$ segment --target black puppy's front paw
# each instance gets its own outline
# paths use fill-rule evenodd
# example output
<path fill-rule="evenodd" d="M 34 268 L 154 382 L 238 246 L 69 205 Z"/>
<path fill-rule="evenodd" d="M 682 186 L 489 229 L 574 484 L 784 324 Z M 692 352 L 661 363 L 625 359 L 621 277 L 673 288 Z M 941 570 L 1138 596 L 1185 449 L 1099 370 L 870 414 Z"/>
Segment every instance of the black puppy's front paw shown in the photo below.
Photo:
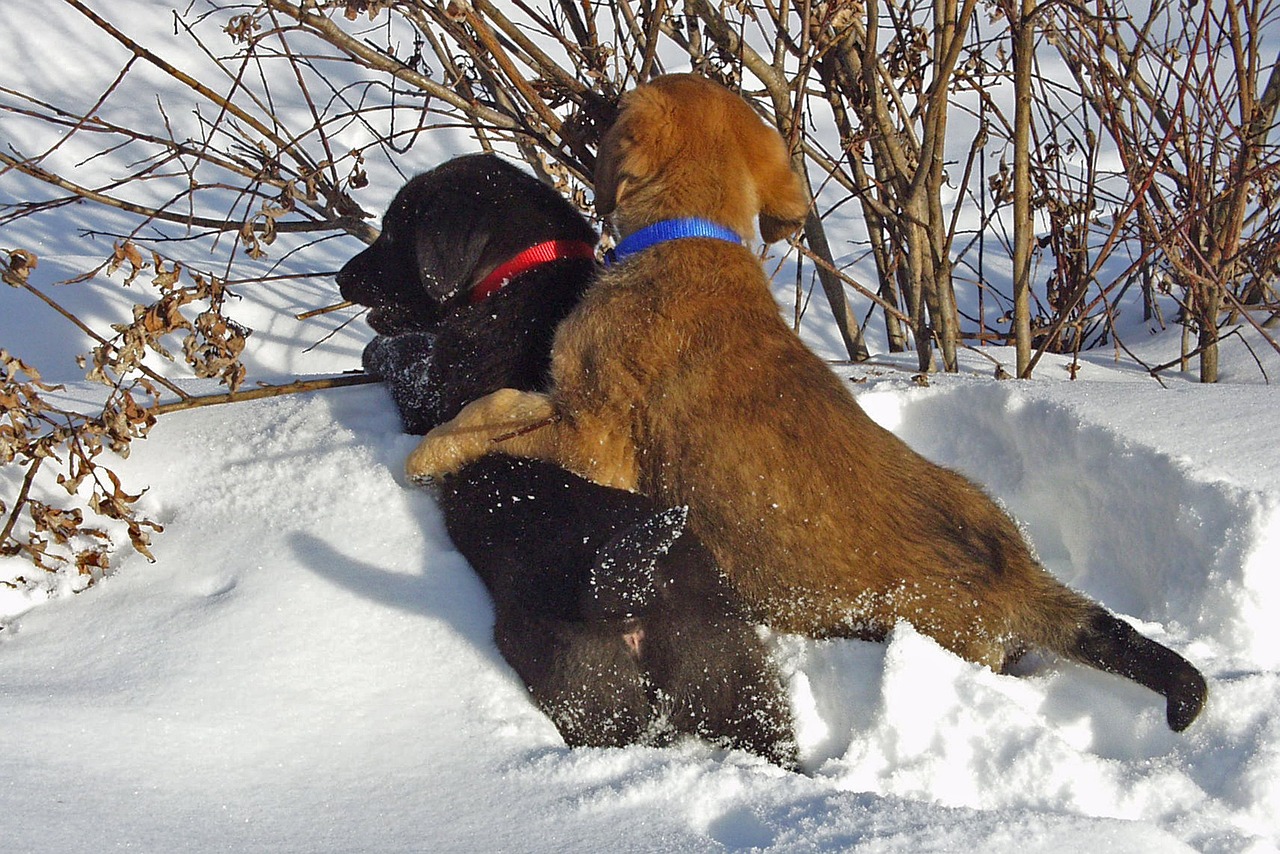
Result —
<path fill-rule="evenodd" d="M 362 355 L 362 365 L 365 371 L 385 381 L 391 381 L 406 373 L 423 372 L 430 361 L 436 335 L 430 332 L 415 331 L 392 335 L 378 335 L 369 342 Z"/>
<path fill-rule="evenodd" d="M 433 387 L 429 372 L 436 335 L 432 332 L 414 331 L 395 335 L 378 335 L 366 346 L 362 358 L 362 364 L 366 372 L 381 379 L 390 392 L 406 432 L 412 434 L 426 434 L 438 422 L 439 392 Z"/>

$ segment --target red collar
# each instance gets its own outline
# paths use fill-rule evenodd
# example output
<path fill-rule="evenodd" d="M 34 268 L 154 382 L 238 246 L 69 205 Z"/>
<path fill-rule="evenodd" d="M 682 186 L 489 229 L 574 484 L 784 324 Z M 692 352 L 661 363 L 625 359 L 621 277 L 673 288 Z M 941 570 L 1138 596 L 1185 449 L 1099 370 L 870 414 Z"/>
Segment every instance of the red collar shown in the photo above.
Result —
<path fill-rule="evenodd" d="M 483 280 L 474 287 L 470 294 L 470 302 L 474 304 L 479 303 L 501 289 L 518 276 L 536 267 L 558 260 L 584 258 L 594 258 L 595 252 L 594 247 L 585 241 L 569 240 L 551 240 L 528 248 L 495 269 Z"/>

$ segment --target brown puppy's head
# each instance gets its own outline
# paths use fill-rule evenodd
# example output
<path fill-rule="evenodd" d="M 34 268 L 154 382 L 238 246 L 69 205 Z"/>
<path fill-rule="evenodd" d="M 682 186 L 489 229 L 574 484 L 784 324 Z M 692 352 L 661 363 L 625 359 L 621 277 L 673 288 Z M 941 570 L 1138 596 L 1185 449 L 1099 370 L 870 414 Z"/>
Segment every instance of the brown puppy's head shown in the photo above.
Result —
<path fill-rule="evenodd" d="M 757 215 L 761 237 L 770 243 L 798 230 L 806 215 L 809 203 L 800 178 L 792 171 L 786 145 L 776 130 L 766 125 L 741 97 L 705 78 L 691 74 L 663 75 L 625 95 L 618 118 L 601 141 L 595 172 L 597 213 L 612 217 L 615 226 L 623 236 L 659 220 L 678 217 L 704 217 L 734 229 L 744 237 L 751 233 Z"/>

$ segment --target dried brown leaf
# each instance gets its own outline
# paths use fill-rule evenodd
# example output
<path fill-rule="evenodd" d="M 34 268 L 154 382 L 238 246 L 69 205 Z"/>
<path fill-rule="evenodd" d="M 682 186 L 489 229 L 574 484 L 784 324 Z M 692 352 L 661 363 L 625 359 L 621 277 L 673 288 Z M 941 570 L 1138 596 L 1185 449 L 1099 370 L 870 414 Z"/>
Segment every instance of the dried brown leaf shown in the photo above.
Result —
<path fill-rule="evenodd" d="M 26 285 L 30 272 L 38 266 L 38 259 L 36 255 L 26 250 L 18 249 L 9 252 L 9 263 L 2 276 L 4 282 L 14 287 L 22 287 Z"/>

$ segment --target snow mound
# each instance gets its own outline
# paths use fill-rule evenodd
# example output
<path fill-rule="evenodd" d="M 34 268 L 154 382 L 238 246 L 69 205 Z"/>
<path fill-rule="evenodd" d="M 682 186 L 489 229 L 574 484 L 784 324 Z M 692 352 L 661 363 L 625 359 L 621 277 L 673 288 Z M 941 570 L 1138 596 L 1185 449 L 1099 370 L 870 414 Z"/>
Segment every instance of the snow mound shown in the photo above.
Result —
<path fill-rule="evenodd" d="M 861 397 L 867 410 L 926 457 L 966 473 L 993 494 L 1019 522 L 1042 560 L 1060 579 L 1123 614 L 1165 625 L 1155 631 L 1183 642 L 1213 640 L 1230 654 L 1229 666 L 1275 668 L 1280 665 L 1280 643 L 1266 615 L 1280 613 L 1280 576 L 1272 570 L 1280 563 L 1280 505 L 1273 480 L 1269 490 L 1214 468 L 1200 469 L 1194 460 L 1173 456 L 1155 446 L 1089 421 L 1089 412 L 1052 397 L 1045 384 L 1010 384 L 956 379 L 917 393 L 873 392 Z M 1122 396 L 1146 398 L 1129 386 L 1104 386 L 1093 395 L 1116 407 Z M 1224 417 L 1208 411 L 1218 401 L 1200 401 L 1206 417 Z M 1193 659 L 1209 652 L 1192 647 Z"/>
<path fill-rule="evenodd" d="M 957 378 L 922 389 L 892 378 L 857 387 L 868 410 L 926 454 L 977 478 L 1022 521 L 1051 570 L 1204 667 L 1212 685 L 1209 706 L 1185 736 L 1168 731 L 1158 697 L 1124 680 L 1058 660 L 1027 660 L 1019 677 L 1001 676 L 956 658 L 903 624 L 886 644 L 772 638 L 796 711 L 806 775 L 789 775 L 757 759 L 687 740 L 670 749 L 568 750 L 493 647 L 487 594 L 449 542 L 430 496 L 404 482 L 400 465 L 416 440 L 402 434 L 385 391 L 365 387 L 168 415 L 122 467 L 127 481 L 150 484 L 143 508 L 167 528 L 155 543 L 157 564 L 122 555 L 119 573 L 83 595 L 56 599 L 9 621 L 0 635 L 0 696 L 8 724 L 0 733 L 0 798 L 11 846 L 71 851 L 130 846 L 179 850 L 773 850 L 930 850 L 1049 851 L 1086 843 L 1108 850 L 1270 851 L 1280 840 L 1280 678 L 1259 611 L 1272 601 L 1259 569 L 1275 558 L 1275 484 L 1269 490 L 1231 460 L 1184 457 L 1159 430 L 1119 432 L 1058 384 L 1006 384 Z M 1104 401 L 1106 410 L 1143 400 L 1132 387 Z"/>

